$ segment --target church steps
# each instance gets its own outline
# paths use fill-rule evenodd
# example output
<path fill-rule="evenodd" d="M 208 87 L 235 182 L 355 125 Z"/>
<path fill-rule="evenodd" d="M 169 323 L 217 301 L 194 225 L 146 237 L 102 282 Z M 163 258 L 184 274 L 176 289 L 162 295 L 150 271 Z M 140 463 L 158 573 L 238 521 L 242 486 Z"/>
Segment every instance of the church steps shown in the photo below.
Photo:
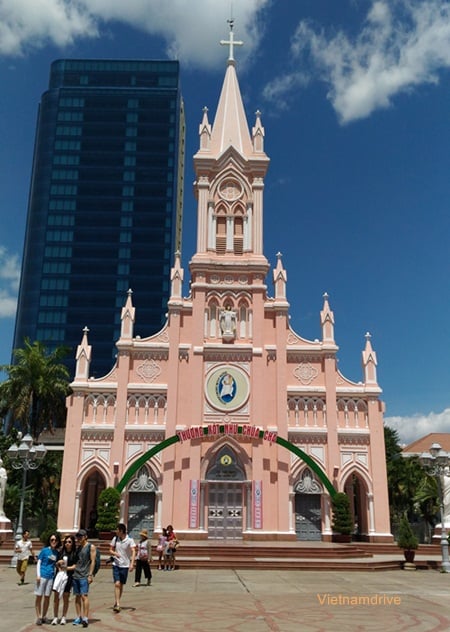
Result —
<path fill-rule="evenodd" d="M 177 556 L 177 569 L 218 569 L 299 570 L 384 571 L 401 569 L 403 562 L 403 552 L 394 544 L 380 544 L 362 543 L 340 544 L 305 542 L 267 543 L 252 544 L 233 541 L 228 543 L 209 541 L 192 543 L 187 541 L 182 541 Z M 440 569 L 440 546 L 434 545 L 420 545 L 416 557 L 416 565 L 418 569 Z M 9 538 L 0 548 L 0 565 L 10 565 L 13 553 L 13 539 Z M 110 543 L 106 541 L 90 540 L 95 544 L 100 546 L 102 557 L 102 569 L 111 569 L 106 563 Z M 158 557 L 154 546 L 152 568 L 154 573 L 159 573 L 156 569 Z M 34 540 L 34 549 L 37 553 L 40 548 L 39 542 Z"/>

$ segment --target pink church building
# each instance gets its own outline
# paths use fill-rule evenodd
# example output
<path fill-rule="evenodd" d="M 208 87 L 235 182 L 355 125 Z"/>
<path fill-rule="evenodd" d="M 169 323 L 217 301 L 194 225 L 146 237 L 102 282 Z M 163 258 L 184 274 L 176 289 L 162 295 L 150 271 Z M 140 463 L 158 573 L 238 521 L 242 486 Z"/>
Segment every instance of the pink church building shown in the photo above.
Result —
<path fill-rule="evenodd" d="M 263 218 L 264 180 L 270 161 L 264 150 L 265 134 L 259 111 L 251 131 L 248 126 L 236 73 L 232 24 L 227 67 L 214 121 L 210 123 L 206 107 L 199 128 L 199 148 L 194 157 L 197 210 L 197 248 L 189 264 L 190 280 L 189 297 L 181 295 L 184 273 L 178 253 L 171 271 L 171 293 L 166 324 L 160 332 L 145 339 L 133 336 L 135 313 L 130 290 L 121 314 L 121 334 L 117 344 L 117 361 L 109 374 L 96 380 L 88 375 L 92 352 L 86 328 L 77 352 L 77 363 L 68 410 L 58 522 L 59 530 L 69 533 L 90 525 L 100 490 L 115 485 L 122 491 L 121 518 L 134 536 L 143 528 L 157 533 L 170 522 L 182 540 L 331 540 L 331 496 L 335 490 L 349 493 L 359 538 L 374 542 L 391 541 L 383 427 L 383 405 L 377 380 L 377 360 L 368 334 L 362 354 L 363 380 L 355 384 L 338 371 L 333 312 L 326 294 L 320 314 L 322 338 L 311 342 L 290 327 L 286 272 L 279 254 L 272 273 L 272 296 L 265 284 L 271 268 L 263 252 Z"/>

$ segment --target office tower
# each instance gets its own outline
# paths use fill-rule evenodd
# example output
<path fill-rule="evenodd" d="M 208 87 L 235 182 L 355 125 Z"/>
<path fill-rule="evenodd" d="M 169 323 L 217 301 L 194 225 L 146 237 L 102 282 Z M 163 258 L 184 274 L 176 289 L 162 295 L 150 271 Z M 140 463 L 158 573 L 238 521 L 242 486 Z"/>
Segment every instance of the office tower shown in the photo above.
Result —
<path fill-rule="evenodd" d="M 50 350 L 63 343 L 72 349 L 67 364 L 73 374 L 75 352 L 85 325 L 89 328 L 93 351 L 91 371 L 97 377 L 107 373 L 113 365 L 116 341 L 120 334 L 120 310 L 129 288 L 133 289 L 133 302 L 140 307 L 135 332 L 148 335 L 159 330 L 164 323 L 169 295 L 169 274 L 175 251 L 180 248 L 184 157 L 184 116 L 179 80 L 179 63 L 174 61 L 95 60 L 56 60 L 51 67 L 49 88 L 42 96 L 38 116 L 20 290 L 13 348 L 22 346 L 24 337 L 41 340 Z"/>

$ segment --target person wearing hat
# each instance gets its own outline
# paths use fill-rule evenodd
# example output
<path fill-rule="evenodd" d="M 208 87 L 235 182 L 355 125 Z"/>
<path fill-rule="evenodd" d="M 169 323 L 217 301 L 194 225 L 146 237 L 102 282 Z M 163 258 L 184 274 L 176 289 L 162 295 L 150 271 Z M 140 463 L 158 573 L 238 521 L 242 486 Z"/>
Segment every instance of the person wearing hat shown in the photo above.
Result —
<path fill-rule="evenodd" d="M 135 582 L 133 587 L 137 587 L 141 585 L 142 570 L 147 581 L 147 586 L 151 586 L 151 581 L 152 575 L 150 566 L 151 556 L 151 542 L 148 538 L 148 533 L 147 529 L 143 529 L 139 534 L 140 540 L 137 546 L 136 566 L 135 573 Z"/>
<path fill-rule="evenodd" d="M 77 559 L 73 574 L 73 593 L 75 596 L 75 605 L 77 616 L 72 625 L 81 625 L 88 628 L 89 604 L 89 587 L 93 580 L 96 556 L 96 547 L 88 542 L 87 530 L 80 529 L 75 536 L 77 545 Z"/>

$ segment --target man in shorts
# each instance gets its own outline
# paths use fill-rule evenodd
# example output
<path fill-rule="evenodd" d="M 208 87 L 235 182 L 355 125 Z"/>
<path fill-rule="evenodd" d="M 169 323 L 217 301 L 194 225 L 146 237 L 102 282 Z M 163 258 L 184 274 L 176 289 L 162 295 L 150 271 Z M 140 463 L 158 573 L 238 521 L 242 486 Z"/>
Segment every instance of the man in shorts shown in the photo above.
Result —
<path fill-rule="evenodd" d="M 20 579 L 18 583 L 19 586 L 24 584 L 25 580 L 25 576 L 28 565 L 28 561 L 30 556 L 34 558 L 32 546 L 32 542 L 30 538 L 30 532 L 26 528 L 23 532 L 22 537 L 16 544 L 15 549 L 17 556 L 17 560 L 16 569 Z"/>
<path fill-rule="evenodd" d="M 136 545 L 133 539 L 127 535 L 127 529 L 125 524 L 119 523 L 117 526 L 116 535 L 111 542 L 109 553 L 113 559 L 112 566 L 114 585 L 115 602 L 113 608 L 114 612 L 120 612 L 120 602 L 123 591 L 123 587 L 127 581 L 128 573 L 133 570 L 135 561 L 136 551 Z"/>
<path fill-rule="evenodd" d="M 85 628 L 88 628 L 89 606 L 89 586 L 93 582 L 96 554 L 96 547 L 88 542 L 87 531 L 81 528 L 76 535 L 77 549 L 77 553 L 78 557 L 73 574 L 73 593 L 75 596 L 75 605 L 77 616 L 72 625 L 81 625 Z"/>

